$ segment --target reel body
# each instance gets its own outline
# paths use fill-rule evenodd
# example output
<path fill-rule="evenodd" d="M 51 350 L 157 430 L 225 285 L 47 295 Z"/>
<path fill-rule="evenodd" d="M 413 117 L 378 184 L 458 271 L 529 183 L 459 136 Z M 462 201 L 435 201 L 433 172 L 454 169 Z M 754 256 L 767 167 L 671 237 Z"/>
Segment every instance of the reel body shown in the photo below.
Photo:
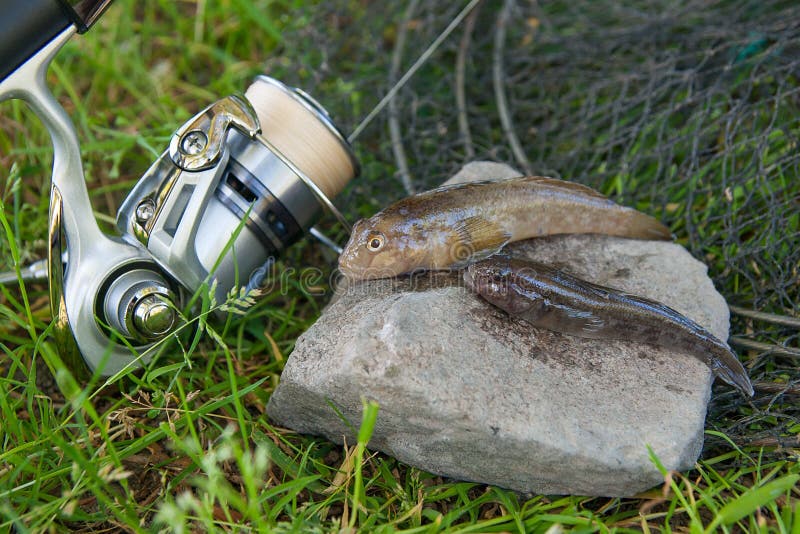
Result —
<path fill-rule="evenodd" d="M 333 208 L 323 188 L 336 193 L 355 175 L 358 165 L 348 145 L 321 107 L 302 93 L 266 76 L 259 76 L 248 91 L 248 96 L 269 110 L 259 115 L 248 98 L 233 96 L 222 99 L 196 115 L 174 134 L 169 147 L 147 172 L 123 203 L 118 213 L 117 224 L 123 236 L 145 247 L 165 271 L 185 288 L 194 292 L 212 272 L 216 283 L 216 300 L 221 303 L 232 288 L 247 285 L 251 273 L 310 230 L 325 208 Z M 261 123 L 270 121 L 269 108 L 276 90 L 282 98 L 274 103 L 282 114 L 293 105 L 297 116 L 276 128 L 262 130 Z M 341 167 L 327 176 L 316 175 L 312 180 L 309 171 L 321 156 L 337 160 Z M 325 128 L 324 136 L 307 143 L 298 137 L 308 125 L 308 120 L 317 122 Z"/>
<path fill-rule="evenodd" d="M 25 100 L 48 127 L 55 148 L 50 211 L 48 263 L 51 302 L 55 323 L 54 334 L 64 359 L 76 372 L 85 369 L 107 376 L 147 362 L 150 346 L 171 335 L 180 324 L 178 311 L 186 297 L 206 283 L 216 286 L 216 302 L 223 302 L 232 288 L 248 285 L 251 273 L 310 230 L 325 208 L 332 211 L 344 225 L 348 224 L 330 201 L 358 172 L 358 164 L 349 146 L 320 105 L 304 93 L 265 76 L 258 77 L 244 96 L 229 96 L 212 104 L 178 129 L 165 150 L 124 200 L 116 217 L 120 236 L 105 235 L 96 224 L 88 197 L 76 134 L 70 120 L 45 85 L 45 74 L 51 58 L 78 28 L 70 25 L 0 83 L 0 100 L 15 98 Z"/>

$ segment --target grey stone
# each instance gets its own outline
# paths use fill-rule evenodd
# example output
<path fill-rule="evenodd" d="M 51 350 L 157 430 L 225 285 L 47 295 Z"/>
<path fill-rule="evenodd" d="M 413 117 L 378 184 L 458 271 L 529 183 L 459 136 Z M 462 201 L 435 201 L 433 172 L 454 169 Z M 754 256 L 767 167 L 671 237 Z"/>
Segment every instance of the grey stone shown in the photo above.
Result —
<path fill-rule="evenodd" d="M 484 180 L 494 180 L 503 179 L 521 176 L 520 172 L 505 164 L 488 161 L 475 161 L 466 164 L 454 175 L 442 185 L 446 185 Z"/>
<path fill-rule="evenodd" d="M 658 484 L 662 479 L 648 456 L 649 446 L 668 469 L 682 470 L 692 467 L 700 452 L 712 376 L 708 368 L 694 357 L 671 350 L 633 342 L 586 340 L 537 329 L 502 312 L 468 291 L 455 273 L 432 273 L 417 277 L 342 285 L 321 318 L 299 338 L 266 410 L 280 425 L 340 442 L 354 443 L 356 438 L 331 405 L 357 429 L 361 418 L 362 396 L 380 403 L 378 421 L 369 446 L 425 470 L 458 479 L 482 482 L 524 492 L 628 496 Z M 700 323 L 722 339 L 727 339 L 728 309 L 706 274 L 706 268 L 678 244 L 575 235 L 532 240 L 512 245 L 514 253 L 549 262 L 584 279 L 662 301 Z"/>

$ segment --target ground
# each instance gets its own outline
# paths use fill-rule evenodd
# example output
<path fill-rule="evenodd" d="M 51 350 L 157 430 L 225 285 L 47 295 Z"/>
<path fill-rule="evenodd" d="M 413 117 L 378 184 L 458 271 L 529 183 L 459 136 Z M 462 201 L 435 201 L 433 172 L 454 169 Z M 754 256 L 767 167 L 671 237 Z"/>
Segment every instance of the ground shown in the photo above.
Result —
<path fill-rule="evenodd" d="M 244 315 L 221 324 L 198 315 L 181 345 L 165 347 L 147 368 L 109 381 L 98 377 L 83 382 L 65 369 L 50 335 L 51 313 L 44 283 L 4 285 L 0 299 L 0 438 L 0 529 L 19 531 L 294 530 L 437 531 L 670 531 L 759 530 L 796 533 L 800 527 L 798 383 L 795 329 L 735 315 L 732 332 L 751 347 L 737 346 L 755 381 L 756 396 L 751 402 L 724 388 L 715 389 L 702 459 L 689 473 L 665 473 L 664 485 L 628 499 L 520 495 L 498 488 L 447 480 L 409 467 L 366 447 L 375 412 L 367 408 L 358 442 L 343 447 L 274 426 L 263 412 L 297 337 L 317 318 L 330 290 L 311 295 L 297 287 L 264 295 Z M 484 1 L 472 23 L 477 29 L 459 78 L 459 51 L 469 48 L 459 29 L 401 94 L 396 108 L 379 116 L 355 145 L 363 173 L 339 201 L 350 219 L 370 214 L 389 201 L 442 180 L 469 158 L 493 159 L 580 181 L 660 217 L 691 252 L 709 264 L 710 274 L 731 304 L 791 316 L 798 310 L 798 123 L 797 38 L 789 23 L 797 18 L 796 6 L 779 2 L 740 7 L 725 2 L 700 7 L 691 2 L 650 14 L 624 2 L 596 8 L 555 4 L 540 12 L 538 6 Z M 51 68 L 48 80 L 78 129 L 95 216 L 107 231 L 121 200 L 164 147 L 175 128 L 216 98 L 243 90 L 254 76 L 265 71 L 310 90 L 348 133 L 461 8 L 461 3 L 399 3 L 392 7 L 351 0 L 328 4 L 295 0 L 141 2 L 118 0 L 88 34 L 74 37 Z M 23 264 L 45 254 L 51 156 L 47 134 L 23 104 L 0 104 L 0 182 L 3 268 Z M 491 99 L 497 14 L 511 8 L 503 76 L 511 123 L 527 154 L 514 153 L 505 122 L 494 118 L 504 107 Z M 279 266 L 315 265 L 333 269 L 333 255 L 305 241 L 283 254 Z M 470 104 L 462 115 L 452 96 L 460 86 Z M 325 219 L 333 237 L 342 242 L 346 231 Z M 394 115 L 405 128 L 399 135 L 390 134 Z M 758 346 L 751 342 L 778 344 L 785 352 Z M 458 117 L 466 116 L 473 130 L 464 130 Z M 604 36 L 588 46 L 592 30 Z"/>

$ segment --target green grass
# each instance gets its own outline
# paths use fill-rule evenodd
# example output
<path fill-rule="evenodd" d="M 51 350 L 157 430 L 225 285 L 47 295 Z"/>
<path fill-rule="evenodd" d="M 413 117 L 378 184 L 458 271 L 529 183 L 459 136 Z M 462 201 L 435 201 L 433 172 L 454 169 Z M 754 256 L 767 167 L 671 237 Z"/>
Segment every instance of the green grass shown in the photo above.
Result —
<path fill-rule="evenodd" d="M 95 377 L 86 386 L 64 369 L 50 336 L 50 315 L 46 287 L 39 282 L 0 287 L 0 531 L 122 530 L 131 532 L 212 530 L 473 532 L 742 531 L 800 532 L 797 451 L 745 446 L 712 429 L 708 437 L 720 444 L 689 473 L 664 472 L 664 485 L 629 499 L 520 495 L 503 489 L 445 479 L 408 466 L 366 446 L 381 408 L 367 402 L 356 442 L 345 447 L 273 426 L 263 411 L 296 339 L 318 316 L 325 301 L 296 288 L 263 296 L 240 320 L 206 324 L 204 315 L 192 319 L 202 327 L 177 346 L 164 347 L 145 370 L 108 381 Z M 302 79 L 319 64 L 318 52 L 309 43 L 285 42 L 283 35 L 307 24 L 315 4 L 301 1 L 141 2 L 118 0 L 89 34 L 72 39 L 50 71 L 50 82 L 74 121 L 80 137 L 93 204 L 105 229 L 123 196 L 163 148 L 175 127 L 216 98 L 241 90 L 268 64 L 277 72 L 293 70 Z M 12 268 L 44 254 L 51 155 L 47 135 L 25 106 L 17 102 L 0 104 L 0 171 L 2 268 Z M 369 99 L 349 82 L 339 81 L 322 88 L 351 106 L 354 120 L 366 114 Z M 286 252 L 285 265 L 330 265 L 330 257 L 313 245 L 301 244 Z M 774 424 L 768 409 L 739 406 L 726 416 L 746 419 L 749 432 Z M 369 140 L 361 155 L 365 185 L 392 171 L 369 151 Z M 348 209 L 351 215 L 368 215 L 379 206 L 366 198 Z M 608 189 L 629 187 L 623 176 Z M 352 2 L 353 11 L 365 9 L 360 2 Z"/>

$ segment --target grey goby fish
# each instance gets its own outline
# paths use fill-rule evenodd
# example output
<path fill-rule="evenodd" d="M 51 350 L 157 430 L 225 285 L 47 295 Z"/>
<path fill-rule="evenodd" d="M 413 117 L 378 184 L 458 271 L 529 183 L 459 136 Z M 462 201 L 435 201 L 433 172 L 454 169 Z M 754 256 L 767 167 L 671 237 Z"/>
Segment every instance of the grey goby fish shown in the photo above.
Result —
<path fill-rule="evenodd" d="M 339 269 L 350 279 L 366 279 L 390 277 L 415 271 L 457 268 L 494 254 L 509 242 L 541 236 L 570 233 L 593 233 L 640 239 L 671 240 L 670 230 L 652 217 L 631 208 L 618 205 L 598 192 L 584 185 L 546 177 L 526 176 L 506 180 L 475 182 L 446 186 L 402 199 L 369 218 L 358 221 L 339 259 Z"/>
<path fill-rule="evenodd" d="M 615 339 L 641 342 L 685 351 L 708 365 L 714 375 L 751 397 L 754 391 L 745 369 L 728 346 L 698 324 L 671 308 L 655 301 L 584 281 L 547 265 L 525 260 L 497 256 L 468 266 L 463 275 L 467 286 L 495 306 L 538 327 L 583 338 L 598 339 Z"/>

